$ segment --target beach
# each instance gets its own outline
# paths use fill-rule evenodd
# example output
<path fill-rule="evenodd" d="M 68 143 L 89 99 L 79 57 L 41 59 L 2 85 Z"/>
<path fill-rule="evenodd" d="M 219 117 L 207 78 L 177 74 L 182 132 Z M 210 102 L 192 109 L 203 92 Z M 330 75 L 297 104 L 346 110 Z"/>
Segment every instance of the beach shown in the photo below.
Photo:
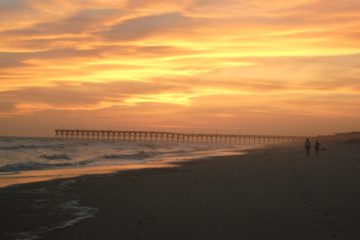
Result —
<path fill-rule="evenodd" d="M 358 228 L 360 193 L 359 187 L 360 177 L 360 140 L 330 140 L 324 143 L 326 149 L 317 156 L 312 151 L 310 157 L 306 157 L 302 143 L 297 143 L 250 150 L 244 155 L 209 157 L 197 160 L 177 163 L 177 167 L 132 170 L 109 174 L 93 175 L 13 186 L 0 189 L 0 203 L 1 213 L 0 239 L 7 239 L 175 239 L 236 239 L 253 240 L 360 239 Z"/>
<path fill-rule="evenodd" d="M 360 0 L 101 0 L 0 0 L 0 240 L 336 240 L 360 240 Z"/>

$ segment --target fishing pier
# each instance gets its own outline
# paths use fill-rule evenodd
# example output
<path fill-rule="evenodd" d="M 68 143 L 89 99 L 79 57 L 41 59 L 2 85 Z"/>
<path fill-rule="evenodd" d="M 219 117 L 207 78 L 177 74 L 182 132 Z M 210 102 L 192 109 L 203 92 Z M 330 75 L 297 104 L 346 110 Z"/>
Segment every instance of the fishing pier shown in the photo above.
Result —
<path fill-rule="evenodd" d="M 159 131 L 126 131 L 104 130 L 91 130 L 69 129 L 55 129 L 55 136 L 57 139 L 102 140 L 125 141 L 155 141 L 178 142 L 187 142 L 210 143 L 239 144 L 265 144 L 284 143 L 304 141 L 306 137 L 294 136 L 283 136 L 261 135 L 249 135 L 231 134 L 191 133 L 182 133 Z"/>

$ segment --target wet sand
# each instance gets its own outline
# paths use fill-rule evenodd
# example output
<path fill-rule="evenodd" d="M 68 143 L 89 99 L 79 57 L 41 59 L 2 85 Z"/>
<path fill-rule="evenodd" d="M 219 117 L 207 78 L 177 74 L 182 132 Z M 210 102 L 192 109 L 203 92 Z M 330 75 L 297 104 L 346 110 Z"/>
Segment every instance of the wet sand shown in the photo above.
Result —
<path fill-rule="evenodd" d="M 319 156 L 312 155 L 307 159 L 302 144 L 273 147 L 260 150 L 252 150 L 246 155 L 208 158 L 196 161 L 181 163 L 180 167 L 174 168 L 134 170 L 107 175 L 85 176 L 70 180 L 57 180 L 48 182 L 29 184 L 0 190 L 1 223 L 0 232 L 1 239 L 11 239 L 13 232 L 36 233 L 40 227 L 65 217 L 59 212 L 49 211 L 62 202 L 77 198 L 81 206 L 96 208 L 96 217 L 86 219 L 71 227 L 49 231 L 37 234 L 45 239 L 171 239 L 234 239 L 257 240 L 299 240 L 360 239 L 358 220 L 360 216 L 360 142 L 357 140 L 344 143 L 326 143 L 327 150 L 320 152 Z M 45 201 L 38 203 L 38 209 L 33 206 L 40 199 Z"/>

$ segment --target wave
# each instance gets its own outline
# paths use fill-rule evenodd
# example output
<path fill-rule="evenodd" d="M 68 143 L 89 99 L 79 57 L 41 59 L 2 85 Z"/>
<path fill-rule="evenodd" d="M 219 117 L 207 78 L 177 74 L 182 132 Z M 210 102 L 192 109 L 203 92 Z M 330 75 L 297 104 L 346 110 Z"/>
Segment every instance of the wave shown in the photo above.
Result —
<path fill-rule="evenodd" d="M 41 147 L 43 146 L 29 145 L 17 145 L 15 146 L 0 146 L 0 150 L 5 150 L 10 151 L 14 150 L 27 149 L 36 149 Z"/>
<path fill-rule="evenodd" d="M 71 159 L 68 155 L 64 154 L 61 154 L 57 155 L 42 155 L 41 158 L 49 160 L 71 160 Z"/>
<path fill-rule="evenodd" d="M 20 163 L 12 164 L 8 164 L 1 167 L 0 168 L 0 172 L 15 172 L 20 171 L 35 170 L 39 170 L 56 168 L 63 167 L 82 166 L 90 164 L 94 162 L 95 161 L 89 160 L 85 160 L 87 161 L 83 161 L 71 163 L 56 163 L 52 164 L 48 163 L 36 162 L 31 161 Z"/>
<path fill-rule="evenodd" d="M 83 220 L 94 217 L 98 212 L 98 210 L 99 209 L 85 206 L 80 206 L 79 201 L 80 200 L 71 200 L 73 201 L 66 202 L 60 205 L 60 206 L 64 211 L 71 212 L 74 217 L 74 218 L 67 221 L 61 224 L 50 229 L 48 230 L 51 231 L 62 230 L 66 228 L 71 227 L 77 224 Z"/>
<path fill-rule="evenodd" d="M 32 141 L 26 143 L 22 142 L 17 144 L 12 145 L 7 142 L 3 145 L 0 141 L 0 150 L 8 151 L 25 150 L 49 149 L 65 149 L 70 148 L 75 146 L 78 147 L 86 146 L 90 146 L 91 144 L 87 142 L 53 142 L 47 141 L 46 143 L 44 142 L 38 141 L 34 143 Z"/>
<path fill-rule="evenodd" d="M 147 152 L 141 151 L 134 154 L 117 154 L 107 155 L 103 156 L 103 158 L 108 159 L 118 159 L 135 160 L 143 160 L 148 158 L 153 157 L 154 153 Z"/>
<path fill-rule="evenodd" d="M 55 144 L 53 145 L 23 145 L 5 146 L 0 146 L 0 150 L 10 151 L 17 150 L 31 150 L 38 149 L 55 148 L 63 148 L 67 146 L 64 144 L 59 144 L 55 145 Z"/>

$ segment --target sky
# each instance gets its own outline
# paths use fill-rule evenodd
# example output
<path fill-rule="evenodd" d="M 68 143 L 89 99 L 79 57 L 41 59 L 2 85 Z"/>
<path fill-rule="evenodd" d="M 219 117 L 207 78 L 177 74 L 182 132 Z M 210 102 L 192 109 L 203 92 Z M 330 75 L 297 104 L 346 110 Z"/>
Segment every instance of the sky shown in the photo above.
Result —
<path fill-rule="evenodd" d="M 214 132 L 250 134 L 311 135 L 360 130 L 360 1 L 354 0 L 116 0 L 0 0 L 0 135 L 25 136 L 52 136 L 54 128 L 163 130 L 174 131 Z"/>

